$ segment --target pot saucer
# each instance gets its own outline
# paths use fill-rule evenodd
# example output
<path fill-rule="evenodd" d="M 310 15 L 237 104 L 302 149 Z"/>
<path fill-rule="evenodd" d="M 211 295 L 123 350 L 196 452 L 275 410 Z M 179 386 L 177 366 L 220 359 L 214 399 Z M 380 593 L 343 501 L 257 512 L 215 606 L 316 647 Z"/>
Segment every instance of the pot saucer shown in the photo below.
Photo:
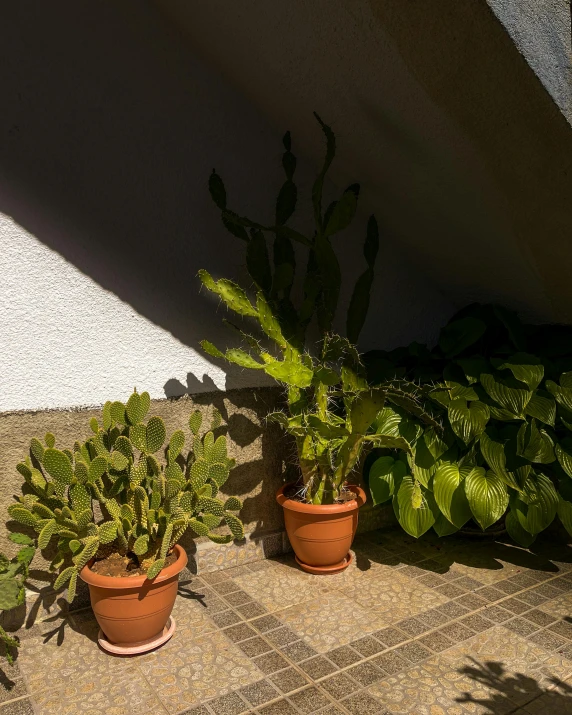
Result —
<path fill-rule="evenodd" d="M 343 560 L 337 564 L 329 566 L 311 566 L 300 561 L 296 555 L 295 559 L 299 566 L 305 571 L 312 574 L 325 575 L 330 575 L 338 573 L 346 569 L 351 563 L 353 559 L 351 552 L 349 552 Z"/>
<path fill-rule="evenodd" d="M 176 626 L 175 619 L 171 616 L 160 635 L 150 639 L 133 644 L 129 646 L 122 646 L 109 642 L 100 628 L 98 638 L 99 645 L 105 650 L 116 655 L 135 655 L 147 652 L 157 648 L 169 640 L 173 635 Z"/>

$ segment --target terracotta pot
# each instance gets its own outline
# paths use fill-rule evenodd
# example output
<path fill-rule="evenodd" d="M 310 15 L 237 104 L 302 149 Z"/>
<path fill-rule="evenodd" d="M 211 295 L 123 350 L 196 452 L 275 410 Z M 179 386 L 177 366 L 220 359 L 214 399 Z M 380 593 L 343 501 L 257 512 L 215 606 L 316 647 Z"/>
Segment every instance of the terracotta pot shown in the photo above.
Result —
<path fill-rule="evenodd" d="M 358 523 L 358 510 L 366 502 L 366 495 L 359 486 L 352 485 L 348 486 L 356 495 L 355 499 L 344 503 L 325 505 L 316 505 L 304 503 L 287 498 L 285 494 L 292 485 L 286 485 L 277 491 L 277 500 L 284 510 L 285 528 L 299 564 L 307 572 L 330 574 L 342 571 L 351 563 L 350 549 L 355 535 Z"/>
<path fill-rule="evenodd" d="M 107 640 L 112 644 L 127 648 L 155 639 L 161 636 L 173 609 L 178 588 L 178 575 L 187 565 L 187 556 L 185 551 L 180 545 L 175 545 L 173 550 L 177 556 L 176 562 L 167 567 L 151 582 L 144 575 L 125 578 L 104 576 L 94 573 L 89 564 L 82 569 L 80 576 L 89 586 L 91 604 L 96 618 Z"/>

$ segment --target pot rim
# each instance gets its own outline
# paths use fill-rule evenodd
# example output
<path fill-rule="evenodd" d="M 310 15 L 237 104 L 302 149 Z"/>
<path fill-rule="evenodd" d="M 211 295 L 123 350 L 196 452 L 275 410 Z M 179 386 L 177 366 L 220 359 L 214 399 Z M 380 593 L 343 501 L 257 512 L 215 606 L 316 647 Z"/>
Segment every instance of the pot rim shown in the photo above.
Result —
<path fill-rule="evenodd" d="M 342 503 L 321 505 L 309 504 L 292 500 L 285 496 L 284 491 L 294 484 L 294 481 L 284 485 L 277 491 L 276 500 L 283 508 L 290 510 L 304 513 L 323 514 L 335 514 L 353 511 L 359 508 L 365 503 L 367 498 L 365 492 L 360 486 L 352 484 L 346 486 L 357 495 L 355 499 Z"/>
<path fill-rule="evenodd" d="M 187 565 L 188 559 L 186 552 L 178 543 L 172 548 L 177 554 L 177 560 L 169 566 L 163 569 L 157 577 L 151 581 L 145 576 L 136 576 L 127 578 L 121 577 L 104 576 L 93 572 L 90 568 L 92 561 L 82 569 L 79 575 L 82 580 L 90 585 L 109 589 L 122 590 L 130 590 L 142 588 L 146 584 L 157 584 L 168 580 L 179 574 Z"/>

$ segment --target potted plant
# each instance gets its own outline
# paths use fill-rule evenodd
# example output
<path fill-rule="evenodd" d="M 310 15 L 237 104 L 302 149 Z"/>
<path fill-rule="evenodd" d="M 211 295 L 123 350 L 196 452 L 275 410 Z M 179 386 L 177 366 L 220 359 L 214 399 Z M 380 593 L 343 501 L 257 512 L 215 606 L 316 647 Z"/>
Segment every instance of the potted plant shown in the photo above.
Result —
<path fill-rule="evenodd" d="M 438 345 L 431 351 L 418 345 L 384 354 L 379 352 L 366 356 L 371 382 L 383 381 L 388 372 L 435 385 L 431 397 L 441 410 L 444 429 L 441 435 L 386 406 L 378 418 L 378 427 L 397 436 L 405 430 L 415 434 L 407 457 L 383 453 L 369 467 L 369 484 L 375 504 L 392 498 L 397 518 L 407 532 L 417 537 L 432 527 L 440 537 L 457 532 L 474 522 L 484 531 L 504 529 L 518 543 L 527 548 L 558 515 L 568 534 L 572 532 L 572 331 L 562 326 L 524 326 L 515 314 L 498 306 L 476 306 L 467 307 L 443 328 Z M 410 508 L 403 495 L 403 479 L 414 478 L 420 485 L 424 509 Z"/>
<path fill-rule="evenodd" d="M 221 211 L 223 223 L 232 234 L 245 241 L 247 266 L 254 285 L 254 301 L 235 283 L 225 279 L 216 280 L 206 271 L 198 272 L 203 285 L 250 325 L 232 325 L 243 340 L 243 347 L 222 351 L 206 340 L 201 347 L 211 356 L 268 374 L 287 388 L 287 410 L 268 416 L 281 424 L 296 441 L 300 479 L 279 489 L 276 500 L 284 507 L 286 529 L 301 568 L 314 573 L 334 573 L 347 567 L 350 561 L 349 550 L 357 527 L 359 507 L 365 502 L 365 493 L 355 482 L 363 448 L 378 446 L 409 450 L 407 439 L 376 429 L 376 417 L 388 399 L 433 424 L 433 419 L 423 408 L 420 391 L 408 381 L 389 381 L 373 389 L 368 385 L 355 343 L 365 321 L 378 246 L 378 228 L 373 215 L 368 222 L 364 253 L 367 267 L 354 288 L 346 321 L 347 338 L 336 334 L 332 329 L 341 283 L 341 271 L 330 237 L 348 226 L 355 213 L 360 186 L 353 184 L 323 212 L 322 193 L 325 176 L 335 154 L 335 138 L 330 128 L 316 115 L 327 141 L 326 159 L 311 191 L 316 226 L 309 237 L 284 225 L 296 208 L 297 192 L 293 179 L 296 164 L 288 132 L 283 139 L 285 151 L 282 162 L 287 177 L 278 195 L 274 225 L 264 226 L 227 209 L 226 191 L 221 178 L 213 171 L 209 182 L 210 194 Z M 293 299 L 296 262 L 293 240 L 308 251 L 303 285 L 303 296 L 297 308 Z M 310 323 L 315 317 L 320 337 L 309 346 L 305 338 Z M 273 267 L 269 257 L 266 234 L 273 235 Z"/>
<path fill-rule="evenodd" d="M 78 576 L 88 583 L 93 610 L 102 630 L 100 643 L 109 650 L 120 653 L 142 652 L 154 648 L 172 635 L 174 622 L 167 626 L 177 593 L 178 575 L 187 564 L 186 552 L 178 543 L 187 528 L 220 544 L 243 538 L 243 526 L 235 513 L 243 506 L 237 498 L 217 499 L 218 492 L 227 479 L 235 461 L 227 457 L 226 439 L 223 434 L 216 439 L 212 431 L 221 425 L 220 414 L 215 411 L 210 430 L 200 437 L 201 412 L 190 414 L 189 425 L 193 438 L 190 451 L 184 456 L 185 434 L 180 430 L 175 431 L 167 442 L 164 421 L 157 416 L 144 421 L 150 405 L 149 393 L 139 394 L 135 391 L 126 403 L 108 402 L 104 405 L 102 425 L 94 417 L 91 422 L 92 435 L 84 442 L 77 441 L 72 449 L 56 449 L 54 435 L 47 434 L 43 443 L 32 438 L 29 456 L 17 466 L 25 481 L 22 497 L 7 510 L 12 518 L 38 532 L 38 548 L 45 549 L 54 540 L 57 551 L 50 568 L 58 573 L 54 587 L 68 586 L 68 601 L 74 600 Z M 231 532 L 223 535 L 212 531 L 224 522 Z M 97 506 L 102 518 L 95 518 L 93 504 Z"/>

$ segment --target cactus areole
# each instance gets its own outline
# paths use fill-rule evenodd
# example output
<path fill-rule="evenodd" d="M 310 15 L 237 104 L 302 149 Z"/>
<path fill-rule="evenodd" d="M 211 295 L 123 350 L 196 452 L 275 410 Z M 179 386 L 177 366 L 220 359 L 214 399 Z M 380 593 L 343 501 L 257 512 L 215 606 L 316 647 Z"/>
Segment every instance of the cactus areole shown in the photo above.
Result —
<path fill-rule="evenodd" d="M 105 579 L 110 590 L 126 589 L 143 601 L 156 600 L 158 583 L 173 596 L 169 606 L 161 606 L 164 628 L 173 606 L 176 588 L 166 589 L 165 579 L 176 585 L 178 572 L 186 565 L 186 553 L 176 545 L 187 530 L 221 544 L 244 538 L 243 524 L 236 515 L 243 505 L 236 497 L 219 498 L 219 490 L 227 480 L 234 463 L 227 455 L 226 437 L 222 434 L 215 438 L 215 431 L 221 427 L 221 415 L 215 410 L 208 431 L 201 433 L 202 416 L 199 410 L 190 415 L 191 450 L 184 452 L 186 436 L 182 430 L 175 431 L 167 442 L 165 425 L 160 417 L 145 418 L 150 406 L 149 394 L 135 391 L 126 403 L 108 402 L 104 405 L 101 424 L 94 417 L 90 424 L 93 434 L 85 441 L 77 441 L 72 449 L 57 449 L 55 435 L 47 434 L 43 441 L 32 439 L 29 456 L 16 467 L 24 479 L 23 494 L 8 509 L 10 518 L 38 532 L 37 546 L 42 550 L 54 543 L 56 553 L 49 568 L 59 573 L 54 583 L 56 590 L 67 584 L 68 602 L 75 596 L 78 575 L 88 582 L 93 597 L 94 579 Z M 111 578 L 90 572 L 90 564 L 117 554 L 138 569 L 143 575 Z M 112 642 L 113 636 L 107 629 L 113 617 L 108 615 L 107 622 L 100 621 L 103 632 Z M 143 640 L 136 628 L 133 635 L 136 642 Z M 101 517 L 96 519 L 93 508 L 96 503 Z M 218 528 L 227 525 L 227 533 Z"/>
<path fill-rule="evenodd" d="M 241 346 L 222 350 L 205 339 L 201 344 L 207 354 L 238 366 L 264 372 L 286 388 L 287 410 L 268 415 L 296 439 L 300 485 L 296 499 L 317 507 L 341 505 L 348 499 L 348 486 L 354 479 L 364 449 L 374 447 L 411 452 L 411 447 L 405 436 L 392 429 L 379 430 L 377 418 L 387 401 L 431 424 L 434 420 L 424 409 L 419 388 L 410 382 L 395 380 L 373 387 L 368 385 L 356 343 L 367 314 L 379 242 L 377 222 L 373 216 L 369 217 L 363 251 L 366 267 L 355 285 L 347 312 L 345 338 L 333 330 L 341 284 L 341 270 L 331 239 L 350 224 L 356 211 L 360 185 L 352 184 L 323 211 L 322 202 L 324 181 L 335 154 L 335 138 L 332 130 L 315 114 L 326 139 L 326 157 L 312 188 L 314 225 L 306 235 L 285 225 L 296 208 L 297 190 L 293 179 L 297 161 L 291 150 L 290 133 L 285 134 L 282 163 L 286 177 L 277 197 L 274 223 L 265 226 L 228 209 L 226 189 L 220 176 L 213 170 L 209 182 L 210 193 L 221 214 L 223 225 L 246 245 L 246 263 L 253 288 L 249 292 L 228 279 L 215 280 L 205 269 L 198 272 L 204 287 L 217 296 L 237 317 L 237 322 L 229 324 L 243 341 Z M 304 249 L 307 253 L 304 275 L 296 282 L 296 266 Z M 318 327 L 319 339 L 307 341 L 306 336 L 310 322 Z M 301 296 L 295 305 L 294 294 Z"/>

